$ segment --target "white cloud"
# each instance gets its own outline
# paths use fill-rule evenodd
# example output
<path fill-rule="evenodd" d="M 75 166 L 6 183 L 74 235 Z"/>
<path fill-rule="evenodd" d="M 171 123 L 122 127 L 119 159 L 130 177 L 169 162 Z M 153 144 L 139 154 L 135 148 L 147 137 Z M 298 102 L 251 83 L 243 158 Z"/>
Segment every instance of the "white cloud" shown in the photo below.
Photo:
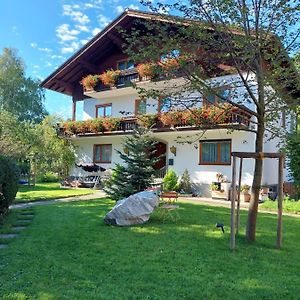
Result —
<path fill-rule="evenodd" d="M 46 48 L 38 48 L 38 50 L 44 52 L 48 52 L 46 53 L 52 52 L 52 49 Z"/>
<path fill-rule="evenodd" d="M 89 28 L 87 26 L 83 25 L 77 25 L 79 24 L 75 25 L 75 28 L 82 32 L 89 32 Z"/>
<path fill-rule="evenodd" d="M 89 42 L 88 41 L 87 39 L 82 39 L 84 40 L 80 40 L 80 42 L 83 46 L 84 45 Z"/>
<path fill-rule="evenodd" d="M 75 10 L 80 8 L 79 5 L 63 5 L 63 15 L 69 16 L 74 22 L 77 22 L 81 24 L 85 24 L 90 22 L 90 20 L 88 16 L 80 11 L 77 10 Z"/>
<path fill-rule="evenodd" d="M 72 47 L 63 47 L 61 50 L 62 53 L 65 54 L 69 53 L 73 53 L 73 51 L 74 51 Z"/>
<path fill-rule="evenodd" d="M 48 62 L 46 62 L 46 67 L 51 67 L 52 65 L 52 63 Z"/>
<path fill-rule="evenodd" d="M 116 10 L 115 8 L 116 12 L 116 13 L 121 14 L 124 10 L 123 6 L 120 5 L 116 6 Z"/>
<path fill-rule="evenodd" d="M 61 49 L 62 54 L 72 53 L 76 51 L 79 48 L 80 44 L 81 43 L 76 42 L 72 42 L 70 45 L 66 46 Z"/>
<path fill-rule="evenodd" d="M 81 32 L 78 30 L 74 29 L 70 30 L 69 28 L 69 24 L 63 24 L 59 26 L 58 26 L 56 30 L 56 34 L 57 36 L 60 40 L 60 42 L 72 41 L 77 39 L 77 35 Z"/>
<path fill-rule="evenodd" d="M 97 27 L 92 30 L 92 35 L 94 36 L 100 32 L 101 30 L 101 29 Z"/>
<path fill-rule="evenodd" d="M 33 68 L 35 69 L 39 69 L 41 67 L 38 65 L 34 65 Z"/>
<path fill-rule="evenodd" d="M 110 19 L 109 19 L 105 16 L 101 14 L 99 15 L 98 16 L 98 17 L 100 28 L 106 27 L 110 22 Z"/>
<path fill-rule="evenodd" d="M 139 10 L 139 6 L 132 4 L 130 4 L 128 8 L 135 10 Z"/>
<path fill-rule="evenodd" d="M 33 42 L 31 44 L 30 42 L 30 46 L 33 48 L 36 48 L 37 47 L 37 43 Z"/>
<path fill-rule="evenodd" d="M 49 58 L 54 59 L 64 59 L 65 57 L 61 55 L 51 55 L 51 57 Z"/>

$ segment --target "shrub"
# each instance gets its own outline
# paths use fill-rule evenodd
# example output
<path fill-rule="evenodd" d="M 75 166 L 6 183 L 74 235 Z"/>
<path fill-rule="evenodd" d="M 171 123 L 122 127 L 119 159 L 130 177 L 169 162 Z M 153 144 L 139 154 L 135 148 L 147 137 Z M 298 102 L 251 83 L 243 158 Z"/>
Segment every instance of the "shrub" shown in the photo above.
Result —
<path fill-rule="evenodd" d="M 191 182 L 189 173 L 187 169 L 186 168 L 181 178 L 179 186 L 179 190 L 186 194 L 190 194 L 192 191 Z"/>
<path fill-rule="evenodd" d="M 163 190 L 166 191 L 174 191 L 178 190 L 178 177 L 176 173 L 173 169 L 169 169 L 163 180 Z"/>
<path fill-rule="evenodd" d="M 11 160 L 5 157 L 1 156 L 0 157 L 0 167 L 1 165 L 0 172 L 0 215 L 4 214 L 8 211 L 9 206 L 15 198 L 18 188 L 19 172 L 16 164 Z"/>
<path fill-rule="evenodd" d="M 58 182 L 60 179 L 58 175 L 52 172 L 46 172 L 46 173 L 41 175 L 38 179 L 38 181 L 45 183 L 50 182 Z"/>

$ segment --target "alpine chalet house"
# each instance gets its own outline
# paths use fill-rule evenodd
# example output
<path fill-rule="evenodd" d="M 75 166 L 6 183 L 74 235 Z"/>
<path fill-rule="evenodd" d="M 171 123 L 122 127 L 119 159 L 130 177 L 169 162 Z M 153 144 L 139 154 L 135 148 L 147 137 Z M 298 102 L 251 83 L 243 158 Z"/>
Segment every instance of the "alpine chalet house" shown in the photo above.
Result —
<path fill-rule="evenodd" d="M 118 27 L 129 30 L 135 20 L 155 20 L 158 15 L 131 10 L 127 10 L 122 14 L 42 82 L 43 87 L 73 97 L 73 121 L 66 124 L 60 128 L 59 134 L 66 138 L 70 138 L 77 147 L 77 158 L 76 165 L 86 165 L 94 163 L 106 169 L 113 168 L 115 163 L 121 163 L 120 159 L 115 150 L 126 151 L 121 144 L 125 136 L 131 134 L 134 127 L 142 123 L 151 129 L 152 134 L 158 142 L 156 155 L 165 155 L 155 166 L 158 176 L 163 176 L 168 168 L 173 168 L 180 177 L 187 168 L 196 191 L 202 195 L 209 195 L 211 186 L 215 182 L 224 181 L 231 182 L 231 151 L 253 152 L 255 148 L 255 134 L 249 130 L 253 119 L 250 106 L 243 109 L 232 109 L 226 113 L 218 126 L 204 130 L 200 130 L 192 123 L 182 121 L 172 122 L 171 100 L 167 97 L 156 99 L 141 99 L 131 83 L 144 88 L 151 88 L 154 84 L 149 76 L 139 73 L 138 69 L 123 51 L 123 40 Z M 272 161 L 264 160 L 263 184 L 277 185 L 277 164 Z M 254 171 L 254 160 L 249 159 L 244 161 L 242 183 L 251 185 Z M 224 83 L 224 87 L 220 92 L 227 97 L 231 95 L 230 83 L 235 74 L 223 74 L 212 79 Z M 211 108 L 219 100 L 213 95 L 207 95 L 197 103 L 197 109 L 204 111 Z M 76 105 L 77 101 L 83 101 L 83 122 L 76 121 Z M 264 152 L 277 152 L 276 141 L 265 141 Z M 75 165 L 70 175 L 78 176 L 91 175 Z M 179 76 L 169 81 L 176 87 L 176 82 L 180 83 L 184 79 Z M 99 83 L 99 76 L 92 77 L 96 74 L 105 74 L 106 78 Z M 229 183 L 225 184 L 222 189 L 227 190 Z M 227 130 L 232 127 L 238 130 Z M 185 139 L 191 141 L 181 143 Z M 159 85 L 159 79 L 155 84 Z M 218 66 L 222 69 L 222 64 Z"/>

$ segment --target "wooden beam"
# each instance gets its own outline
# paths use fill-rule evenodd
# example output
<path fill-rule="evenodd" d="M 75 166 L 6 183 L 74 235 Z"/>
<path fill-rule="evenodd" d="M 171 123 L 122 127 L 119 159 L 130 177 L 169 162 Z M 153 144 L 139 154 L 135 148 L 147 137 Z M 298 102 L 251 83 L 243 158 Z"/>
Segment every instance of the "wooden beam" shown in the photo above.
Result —
<path fill-rule="evenodd" d="M 111 33 L 110 34 L 109 32 L 108 37 L 116 46 L 122 50 L 123 49 L 122 45 L 126 42 L 123 39 Z"/>
<path fill-rule="evenodd" d="M 76 121 L 76 100 L 73 96 L 72 101 L 72 121 Z"/>
<path fill-rule="evenodd" d="M 234 155 L 233 157 L 232 172 L 232 176 L 231 195 L 231 216 L 230 221 L 231 219 L 230 226 L 230 249 L 233 250 L 235 249 L 235 208 L 236 190 L 236 159 L 237 159 Z"/>
<path fill-rule="evenodd" d="M 67 89 L 71 92 L 72 92 L 74 87 L 73 86 L 73 85 L 63 80 L 56 79 L 52 80 L 57 84 Z"/>
<path fill-rule="evenodd" d="M 279 159 L 278 166 L 278 211 L 277 230 L 277 239 L 276 246 L 279 250 L 282 246 L 282 211 L 283 191 L 283 175 L 284 161 L 284 157 L 280 157 Z"/>
<path fill-rule="evenodd" d="M 238 193 L 237 204 L 236 221 L 236 234 L 240 233 L 239 232 L 240 220 L 240 201 L 241 185 L 242 172 L 243 162 L 243 158 L 241 158 L 240 161 L 239 177 L 238 182 Z"/>
<path fill-rule="evenodd" d="M 80 64 L 91 72 L 96 74 L 97 73 L 100 71 L 92 64 L 86 61 L 82 60 L 79 61 Z"/>

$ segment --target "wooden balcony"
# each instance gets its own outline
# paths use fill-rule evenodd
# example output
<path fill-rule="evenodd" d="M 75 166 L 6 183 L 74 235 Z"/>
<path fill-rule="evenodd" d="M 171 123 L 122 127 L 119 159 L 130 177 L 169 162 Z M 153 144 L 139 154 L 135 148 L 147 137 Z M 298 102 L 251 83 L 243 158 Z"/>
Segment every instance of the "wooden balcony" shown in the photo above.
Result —
<path fill-rule="evenodd" d="M 84 137 L 91 136 L 114 135 L 130 134 L 135 129 L 139 126 L 142 126 L 148 128 L 153 132 L 189 131 L 194 130 L 211 129 L 209 130 L 226 128 L 239 129 L 245 129 L 249 128 L 252 116 L 249 112 L 238 109 L 234 109 L 234 111 L 228 112 L 222 122 L 213 124 L 209 122 L 201 124 L 195 125 L 190 124 L 182 120 L 170 125 L 164 124 L 160 119 L 160 115 L 146 115 L 149 119 L 145 121 L 145 116 L 140 117 L 118 118 L 112 118 L 98 119 L 83 121 L 69 121 L 58 125 L 57 133 L 61 137 Z"/>

